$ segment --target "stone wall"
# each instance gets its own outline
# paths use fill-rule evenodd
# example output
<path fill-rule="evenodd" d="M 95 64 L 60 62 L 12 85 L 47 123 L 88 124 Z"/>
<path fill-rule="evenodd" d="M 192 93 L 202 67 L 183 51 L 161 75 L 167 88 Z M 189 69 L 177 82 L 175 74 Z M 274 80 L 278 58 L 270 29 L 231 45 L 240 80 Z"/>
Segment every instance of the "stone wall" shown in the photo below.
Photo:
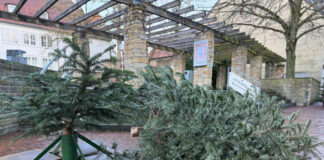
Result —
<path fill-rule="evenodd" d="M 0 59 L 0 92 L 3 93 L 13 96 L 22 96 L 23 94 L 31 91 L 30 87 L 26 86 L 21 82 L 11 82 L 2 80 L 3 77 L 15 75 L 16 76 L 24 76 L 34 72 L 40 72 L 41 68 L 31 66 L 17 63 L 4 60 Z M 9 133 L 14 132 L 19 130 L 19 126 L 17 122 L 17 113 L 15 112 L 8 112 L 6 113 L 0 113 L 0 135 L 3 135 Z"/>
<path fill-rule="evenodd" d="M 126 70 L 129 70 L 134 72 L 135 74 L 139 76 L 140 77 L 136 79 L 131 81 L 130 83 L 136 86 L 136 87 L 140 85 L 142 81 L 140 74 L 145 68 L 148 64 L 147 45 L 146 41 L 147 43 L 145 32 L 144 21 L 145 23 L 145 16 L 144 12 L 140 6 L 134 5 L 128 9 L 128 13 L 125 17 L 124 32 L 124 65 Z"/>
<path fill-rule="evenodd" d="M 176 72 L 183 73 L 184 75 L 185 67 L 185 56 L 183 55 L 177 54 L 179 55 L 171 56 L 167 57 L 159 58 L 150 59 L 149 65 L 153 67 L 157 67 L 170 66 L 172 69 L 174 73 L 178 73 Z M 175 79 L 178 80 L 179 80 L 179 77 L 175 76 Z"/>
<path fill-rule="evenodd" d="M 196 35 L 196 41 L 204 40 L 208 40 L 208 50 L 207 61 L 207 65 L 205 66 L 194 67 L 194 85 L 205 86 L 212 86 L 212 70 L 214 63 L 214 53 L 215 55 L 214 48 L 215 50 L 214 42 L 215 38 L 214 37 L 214 33 L 210 31 L 206 31 L 208 32 L 201 33 Z"/>
<path fill-rule="evenodd" d="M 266 92 L 269 91 L 274 92 L 279 95 L 285 97 L 286 99 L 290 100 L 298 106 L 310 105 L 311 103 L 315 102 L 317 96 L 318 96 L 319 92 L 320 82 L 313 78 L 296 78 L 294 79 L 269 79 L 261 80 L 262 86 L 262 91 Z"/>

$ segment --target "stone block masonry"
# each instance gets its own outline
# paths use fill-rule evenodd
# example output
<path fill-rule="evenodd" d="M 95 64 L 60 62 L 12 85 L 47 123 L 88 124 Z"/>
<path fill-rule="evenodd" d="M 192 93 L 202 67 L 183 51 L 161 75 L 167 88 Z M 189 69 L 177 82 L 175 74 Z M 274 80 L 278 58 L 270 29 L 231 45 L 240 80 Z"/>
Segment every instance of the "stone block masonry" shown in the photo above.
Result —
<path fill-rule="evenodd" d="M 269 79 L 261 80 L 262 86 L 262 91 L 266 91 L 265 92 L 269 91 L 274 92 L 279 95 L 284 97 L 289 100 L 290 100 L 298 106 L 310 105 L 311 103 L 315 102 L 317 96 L 318 96 L 320 88 L 320 82 L 313 78 L 296 78 L 292 79 Z"/>
<path fill-rule="evenodd" d="M 173 53 L 176 55 L 172 56 L 159 58 L 155 58 L 150 60 L 150 66 L 155 67 L 161 67 L 168 66 L 173 70 L 176 81 L 177 80 L 178 82 L 179 78 L 179 77 L 175 75 L 175 73 L 180 73 L 184 74 L 185 68 L 185 55 L 178 53 Z"/>
<path fill-rule="evenodd" d="M 204 33 L 201 33 L 201 35 L 198 35 L 196 39 L 198 40 L 196 41 L 203 40 L 208 40 L 208 50 L 207 65 L 205 66 L 195 67 L 194 70 L 194 83 L 195 85 L 206 86 L 211 86 L 212 84 L 212 71 L 214 60 L 214 34 L 212 31 L 208 31 Z"/>
<path fill-rule="evenodd" d="M 231 66 L 233 68 L 234 68 L 233 72 L 235 72 L 237 71 L 241 73 L 237 73 L 242 76 L 242 73 L 246 74 L 247 58 L 248 53 L 247 48 L 246 46 L 239 46 L 235 48 L 232 53 Z"/>
<path fill-rule="evenodd" d="M 31 66 L 23 64 L 8 61 L 0 59 L 0 92 L 6 94 L 13 96 L 21 96 L 31 91 L 33 89 L 30 87 L 23 84 L 25 83 L 19 81 L 11 82 L 3 80 L 1 79 L 7 76 L 26 76 L 31 73 L 36 72 L 40 72 L 41 68 Z M 20 129 L 17 119 L 17 112 L 7 112 L 5 113 L 0 113 L 0 135 L 2 135 L 17 131 Z"/>
<path fill-rule="evenodd" d="M 126 71 L 127 70 L 133 71 L 136 75 L 139 75 L 145 68 L 148 64 L 147 43 L 145 32 L 144 21 L 145 23 L 145 16 L 144 11 L 140 8 L 142 7 L 135 5 L 131 5 L 133 6 L 130 6 L 124 22 L 125 23 L 124 32 L 124 49 L 125 54 L 124 62 Z M 135 86 L 139 86 L 142 80 L 142 79 L 138 78 L 138 79 L 132 81 L 131 84 Z"/>
<path fill-rule="evenodd" d="M 262 56 L 252 56 L 250 60 L 250 77 L 251 77 L 256 80 L 259 81 L 261 79 L 262 71 Z"/>

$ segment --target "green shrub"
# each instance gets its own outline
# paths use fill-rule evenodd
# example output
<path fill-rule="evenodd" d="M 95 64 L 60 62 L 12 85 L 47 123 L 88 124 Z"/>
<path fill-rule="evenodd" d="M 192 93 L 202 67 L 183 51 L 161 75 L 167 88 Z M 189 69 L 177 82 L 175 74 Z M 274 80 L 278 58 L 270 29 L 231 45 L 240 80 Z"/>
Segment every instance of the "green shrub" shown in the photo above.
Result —
<path fill-rule="evenodd" d="M 144 127 L 140 140 L 141 154 L 144 159 L 191 159 L 206 159 L 210 160 L 225 159 L 302 159 L 307 157 L 311 153 L 316 154 L 315 146 L 319 145 L 317 138 L 308 135 L 307 131 L 310 125 L 310 121 L 305 125 L 294 122 L 298 116 L 298 112 L 286 117 L 281 113 L 281 104 L 277 103 L 275 99 L 264 96 L 259 97 L 255 100 L 249 98 L 230 91 L 216 91 L 193 85 L 189 82 L 183 79 L 178 84 L 174 79 L 172 70 L 168 68 L 164 69 L 157 69 L 147 68 L 147 72 L 143 74 L 146 81 L 140 89 L 143 97 L 147 97 L 142 102 L 148 109 L 149 118 Z M 256 105 L 258 100 L 261 106 Z"/>

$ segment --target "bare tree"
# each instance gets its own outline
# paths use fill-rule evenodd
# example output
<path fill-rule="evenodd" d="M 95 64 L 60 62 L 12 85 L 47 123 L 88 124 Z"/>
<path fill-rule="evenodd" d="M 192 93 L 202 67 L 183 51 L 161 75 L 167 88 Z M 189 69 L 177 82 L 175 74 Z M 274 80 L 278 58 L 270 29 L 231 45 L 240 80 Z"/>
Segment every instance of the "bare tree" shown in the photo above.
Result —
<path fill-rule="evenodd" d="M 318 30 L 324 26 L 324 15 L 323 11 L 324 7 L 323 0 L 222 0 L 215 6 L 215 11 L 228 19 L 230 23 L 240 26 L 244 26 L 259 30 L 269 30 L 280 34 L 285 37 L 286 45 L 286 54 L 287 58 L 286 67 L 286 78 L 294 78 L 295 73 L 296 47 L 298 40 L 311 32 Z"/>

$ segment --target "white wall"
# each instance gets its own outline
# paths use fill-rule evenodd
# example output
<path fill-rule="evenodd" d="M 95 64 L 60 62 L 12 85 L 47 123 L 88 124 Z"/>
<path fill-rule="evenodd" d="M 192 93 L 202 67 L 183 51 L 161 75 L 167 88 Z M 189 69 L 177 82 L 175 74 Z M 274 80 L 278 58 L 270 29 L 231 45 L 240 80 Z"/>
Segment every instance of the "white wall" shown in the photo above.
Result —
<path fill-rule="evenodd" d="M 62 42 L 62 38 L 67 36 L 72 37 L 65 34 L 61 33 L 57 31 L 49 31 L 44 29 L 28 27 L 26 26 L 13 24 L 2 22 L 0 22 L 0 59 L 7 59 L 6 54 L 6 50 L 21 50 L 25 51 L 24 57 L 29 57 L 30 59 L 35 58 L 37 59 L 37 64 L 29 64 L 34 66 L 43 67 L 43 59 L 48 59 L 48 61 L 54 57 L 51 54 L 55 48 L 62 48 L 66 45 Z M 115 41 L 108 42 L 104 40 L 92 38 L 90 40 L 90 55 L 92 56 L 96 54 L 105 50 L 109 46 L 116 43 Z M 18 43 L 9 43 L 5 42 L 5 38 L 7 38 L 5 35 L 6 31 L 8 33 L 9 30 L 18 33 Z M 24 36 L 23 38 L 24 33 L 32 34 L 36 36 L 36 46 L 28 45 L 24 45 Z M 41 44 L 41 35 L 46 35 L 51 36 L 53 41 L 51 47 L 43 47 Z M 50 69 L 57 70 L 64 62 L 64 60 L 60 60 L 53 63 Z M 104 57 L 109 59 L 109 52 Z M 68 53 L 71 53 L 71 50 L 68 50 Z"/>

